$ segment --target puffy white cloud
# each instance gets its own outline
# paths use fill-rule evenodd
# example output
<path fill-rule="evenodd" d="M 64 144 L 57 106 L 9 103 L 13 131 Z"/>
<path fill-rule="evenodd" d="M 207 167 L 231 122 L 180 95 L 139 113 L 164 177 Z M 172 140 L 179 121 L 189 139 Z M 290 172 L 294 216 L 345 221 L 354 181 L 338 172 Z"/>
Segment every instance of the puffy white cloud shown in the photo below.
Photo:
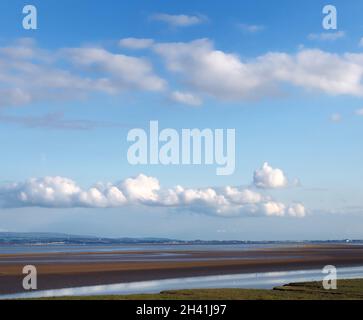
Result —
<path fill-rule="evenodd" d="M 337 95 L 347 94 L 352 95 L 359 96 L 363 95 L 362 79 L 363 75 L 363 55 L 348 54 L 340 55 L 329 53 L 319 50 L 303 50 L 294 56 L 290 56 L 286 54 L 270 54 L 265 56 L 267 63 L 271 58 L 271 62 L 277 63 L 277 67 L 273 72 L 273 76 L 278 80 L 287 82 L 306 89 L 317 90 L 328 94 Z"/>
<path fill-rule="evenodd" d="M 190 42 L 168 43 L 161 43 L 153 45 L 153 50 L 163 58 L 169 71 L 182 75 L 182 79 L 193 91 L 210 95 L 222 99 L 230 100 L 247 99 L 256 99 L 280 95 L 284 84 L 288 84 L 333 95 L 347 94 L 357 96 L 363 96 L 362 80 L 363 76 L 363 54 L 333 54 L 319 50 L 306 49 L 299 51 L 294 55 L 280 52 L 270 52 L 264 55 L 251 59 L 242 59 L 235 54 L 223 52 L 215 49 L 212 42 L 207 39 L 201 39 Z"/>
<path fill-rule="evenodd" d="M 306 210 L 303 204 L 299 203 L 297 203 L 292 205 L 287 209 L 287 213 L 289 216 L 302 218 L 306 216 Z"/>
<path fill-rule="evenodd" d="M 262 206 L 264 213 L 268 216 L 284 216 L 286 207 L 283 203 L 277 202 L 269 201 L 267 202 L 262 204 Z"/>
<path fill-rule="evenodd" d="M 158 43 L 151 39 L 124 38 L 119 42 L 120 46 L 135 49 L 149 48 L 162 57 L 167 69 L 167 76 L 172 84 L 176 74 L 184 87 L 178 91 L 167 90 L 168 83 L 156 73 L 152 64 L 148 59 L 113 52 L 101 47 L 88 47 L 62 48 L 48 51 L 37 47 L 32 39 L 21 39 L 10 45 L 0 47 L 0 106 L 22 105 L 42 101 L 60 101 L 86 98 L 97 92 L 113 95 L 132 90 L 160 92 L 176 102 L 192 105 L 200 105 L 205 95 L 225 100 L 245 100 L 269 98 L 283 94 L 287 85 L 332 95 L 342 95 L 363 96 L 363 53 L 334 54 L 320 50 L 302 49 L 294 54 L 279 52 L 269 52 L 260 56 L 249 58 L 242 58 L 236 54 L 217 50 L 209 39 L 200 39 L 189 42 L 167 43 Z M 204 18 L 184 15 L 175 20 L 185 21 Z"/>
<path fill-rule="evenodd" d="M 125 196 L 120 189 L 112 185 L 110 185 L 105 188 L 100 189 L 99 187 L 93 187 L 86 191 L 82 191 L 79 195 L 79 202 L 75 204 L 75 206 L 88 207 L 105 207 L 103 208 L 112 207 L 119 207 L 125 204 L 127 200 Z"/>
<path fill-rule="evenodd" d="M 2 193 L 6 195 L 6 199 L 3 199 L 7 205 L 33 206 L 34 205 L 54 207 L 63 207 L 72 206 L 77 196 L 81 192 L 81 188 L 73 181 L 69 179 L 61 177 L 46 177 L 44 178 L 33 178 L 21 183 L 15 183 L 2 187 Z"/>
<path fill-rule="evenodd" d="M 88 189 L 83 189 L 70 179 L 61 177 L 48 177 L 28 180 L 24 182 L 8 184 L 0 188 L 0 203 L 6 207 L 31 207 L 35 206 L 53 208 L 81 207 L 92 208 L 109 208 L 130 205 L 159 207 L 184 212 L 194 212 L 202 214 L 207 214 L 225 217 L 244 216 L 279 216 L 304 217 L 306 208 L 301 204 L 285 205 L 255 191 L 247 188 L 239 188 L 228 186 L 222 189 L 214 188 L 186 188 L 179 186 L 172 188 L 161 188 L 158 179 L 141 174 L 136 177 L 127 179 L 117 184 L 105 183 L 107 184 L 98 183 Z"/>
<path fill-rule="evenodd" d="M 202 16 L 188 15 L 183 14 L 177 15 L 168 14 L 162 13 L 159 13 L 155 14 L 150 17 L 152 20 L 164 22 L 174 27 L 186 27 L 203 23 L 206 19 L 206 18 Z"/>
<path fill-rule="evenodd" d="M 203 102 L 199 97 L 191 93 L 187 92 L 173 91 L 170 96 L 171 100 L 177 103 L 193 106 L 200 106 Z"/>
<path fill-rule="evenodd" d="M 164 89 L 166 82 L 154 73 L 152 65 L 146 59 L 113 53 L 101 48 L 82 48 L 62 49 L 51 51 L 46 51 L 38 48 L 33 40 L 23 39 L 5 47 L 0 47 L 0 106 L 22 105 L 40 101 L 60 101 L 72 99 L 80 99 L 88 96 L 95 92 L 101 92 L 107 94 L 114 94 L 133 89 L 152 91 L 159 91 Z"/>
<path fill-rule="evenodd" d="M 115 54 L 101 48 L 72 48 L 63 50 L 66 58 L 71 60 L 76 66 L 88 68 L 95 72 L 101 72 L 101 76 L 98 81 L 104 80 L 104 85 L 111 91 L 121 91 L 127 88 L 133 88 L 154 91 L 162 90 L 164 88 L 165 84 L 164 80 L 155 75 L 154 75 L 152 66 L 147 60 L 140 58 L 128 56 L 120 54 Z"/>
<path fill-rule="evenodd" d="M 214 50 L 212 43 L 207 38 L 186 43 L 172 43 L 158 44 L 154 45 L 154 50 L 165 59 L 166 64 L 169 71 L 181 74 L 186 84 L 196 92 L 206 93 L 220 98 L 229 99 L 247 98 L 254 94 L 254 90 L 263 86 L 264 80 L 254 73 L 252 69 L 242 63 L 236 55 L 231 54 L 227 54 L 221 51 Z"/>
<path fill-rule="evenodd" d="M 261 168 L 255 171 L 253 181 L 254 185 L 259 188 L 279 188 L 286 187 L 288 184 L 288 180 L 284 173 L 281 169 L 276 168 L 276 169 L 272 168 L 266 161 Z"/>
<path fill-rule="evenodd" d="M 109 92 L 107 81 L 100 79 L 83 78 L 73 74 L 68 71 L 46 65 L 37 64 L 27 61 L 20 61 L 7 59 L 0 56 L 0 83 L 2 87 L 0 90 L 0 106 L 5 106 L 22 105 L 45 100 L 48 101 L 74 99 L 82 98 L 86 94 L 94 90 L 96 91 Z"/>
<path fill-rule="evenodd" d="M 125 192 L 129 199 L 143 202 L 152 202 L 158 200 L 158 196 L 156 192 L 160 190 L 160 186 L 159 181 L 155 178 L 146 176 L 141 174 L 135 178 L 128 178 L 121 184 L 122 188 Z"/>
<path fill-rule="evenodd" d="M 137 50 L 138 49 L 145 49 L 150 47 L 153 45 L 154 41 L 153 39 L 137 38 L 124 38 L 119 41 L 119 45 L 124 48 L 133 49 Z"/>
<path fill-rule="evenodd" d="M 254 204 L 262 202 L 265 198 L 259 193 L 249 189 L 245 189 L 239 190 L 239 189 L 228 186 L 227 186 L 224 191 L 227 198 L 232 202 L 238 204 Z"/>
<path fill-rule="evenodd" d="M 62 177 L 45 177 L 43 178 L 33 178 L 21 183 L 15 183 L 7 185 L 1 188 L 2 195 L 0 198 L 5 206 L 15 207 L 20 206 L 60 207 L 113 207 L 121 205 L 126 202 L 126 198 L 120 190 L 114 186 L 110 185 L 104 186 L 98 185 L 86 190 L 82 190 L 73 180 Z"/>

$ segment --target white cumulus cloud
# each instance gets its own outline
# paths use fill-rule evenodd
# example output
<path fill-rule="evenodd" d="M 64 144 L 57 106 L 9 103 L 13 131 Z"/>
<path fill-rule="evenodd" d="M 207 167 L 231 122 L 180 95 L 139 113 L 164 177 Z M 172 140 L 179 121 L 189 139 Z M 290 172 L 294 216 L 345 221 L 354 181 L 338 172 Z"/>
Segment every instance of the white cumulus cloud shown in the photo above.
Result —
<path fill-rule="evenodd" d="M 303 204 L 299 203 L 296 203 L 292 205 L 287 209 L 288 216 L 289 215 L 293 217 L 297 217 L 301 218 L 305 217 L 306 213 L 306 210 Z"/>
<path fill-rule="evenodd" d="M 62 177 L 31 178 L 23 182 L 11 183 L 0 187 L 0 204 L 5 207 L 35 207 L 58 208 L 83 207 L 88 208 L 111 208 L 127 206 L 137 206 L 166 208 L 180 212 L 191 212 L 214 215 L 224 217 L 249 216 L 282 216 L 301 217 L 305 216 L 305 207 L 301 204 L 288 205 L 274 200 L 269 196 L 263 195 L 256 191 L 249 188 L 227 186 L 223 188 L 187 188 L 180 186 L 169 188 L 162 188 L 157 178 L 141 174 L 135 177 L 128 178 L 116 184 L 108 183 L 98 183 L 87 189 L 82 188 L 73 180 Z"/>
<path fill-rule="evenodd" d="M 115 94 L 130 90 L 161 91 L 166 87 L 166 81 L 155 74 L 152 64 L 147 59 L 114 53 L 102 48 L 64 48 L 48 51 L 38 48 L 34 40 L 26 39 L 21 39 L 9 45 L 0 48 L 0 106 L 9 106 L 30 104 L 34 102 L 71 100 L 84 98 L 96 92 L 101 92 L 105 94 Z"/>
<path fill-rule="evenodd" d="M 170 89 L 168 82 L 157 73 L 153 64 L 155 57 L 147 51 L 148 57 L 142 57 L 123 54 L 99 46 L 66 48 L 48 50 L 40 49 L 32 39 L 20 39 L 8 45 L 0 46 L 0 107 L 5 106 L 22 105 L 39 102 L 76 100 L 86 98 L 95 93 L 110 95 L 120 94 L 126 91 L 153 91 L 180 103 L 191 105 L 200 105 L 205 97 L 212 97 L 220 100 L 241 101 L 278 97 L 282 94 L 289 94 L 289 86 L 298 87 L 304 90 L 332 95 L 346 95 L 363 97 L 363 53 L 332 53 L 317 49 L 302 49 L 294 53 L 270 52 L 254 57 L 242 57 L 237 53 L 223 51 L 216 48 L 210 39 L 199 39 L 189 42 L 173 42 L 159 43 L 152 39 L 138 38 L 124 38 L 118 43 L 122 47 L 132 49 L 149 49 L 161 57 L 166 68 L 163 72 L 170 83 L 176 83 L 180 89 Z M 186 25 L 204 19 L 198 16 L 161 15 L 166 19 L 179 21 L 175 24 Z"/>
<path fill-rule="evenodd" d="M 110 91 L 122 91 L 123 89 L 132 88 L 154 91 L 162 90 L 164 88 L 165 84 L 164 80 L 153 74 L 153 66 L 146 60 L 142 58 L 128 56 L 121 54 L 115 54 L 101 48 L 71 48 L 69 49 L 64 49 L 63 51 L 67 59 L 70 59 L 76 66 L 86 68 L 95 72 L 101 72 L 100 81 L 103 80 L 105 85 L 109 88 Z M 105 76 L 102 78 L 102 73 Z"/>
<path fill-rule="evenodd" d="M 158 199 L 157 191 L 161 190 L 159 182 L 156 178 L 146 176 L 141 174 L 135 178 L 129 178 L 125 180 L 122 184 L 122 188 L 126 193 L 129 199 L 134 200 L 149 202 L 150 201 L 157 201 Z"/>
<path fill-rule="evenodd" d="M 276 168 L 272 168 L 266 161 L 261 168 L 255 171 L 254 176 L 253 182 L 256 187 L 259 188 L 279 188 L 286 187 L 288 184 L 288 180 L 284 173 L 281 169 Z"/>
<path fill-rule="evenodd" d="M 269 52 L 263 55 L 250 59 L 241 59 L 238 55 L 215 49 L 213 43 L 207 39 L 200 39 L 190 42 L 160 43 L 153 45 L 153 50 L 163 58 L 169 71 L 180 75 L 184 83 L 195 92 L 203 93 L 220 99 L 229 100 L 258 99 L 266 97 L 272 97 L 282 93 L 284 84 L 288 84 L 308 90 L 320 91 L 327 94 L 336 95 L 346 94 L 356 96 L 363 96 L 362 80 L 363 76 L 363 54 L 335 54 L 316 49 L 303 49 L 294 54 L 289 54 L 281 52 Z"/>

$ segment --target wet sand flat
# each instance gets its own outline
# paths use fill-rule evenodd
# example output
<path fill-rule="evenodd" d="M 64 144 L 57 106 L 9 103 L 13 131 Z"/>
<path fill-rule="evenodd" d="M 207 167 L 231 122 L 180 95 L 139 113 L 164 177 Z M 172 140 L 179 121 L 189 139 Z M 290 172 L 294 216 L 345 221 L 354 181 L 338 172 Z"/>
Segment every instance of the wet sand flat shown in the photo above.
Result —
<path fill-rule="evenodd" d="M 300 246 L 266 249 L 256 249 L 237 251 L 157 251 L 88 252 L 64 253 L 16 254 L 0 255 L 0 294 L 5 294 L 22 292 L 22 267 L 29 264 L 37 266 L 38 276 L 38 289 L 42 290 L 95 285 L 173 278 L 244 273 L 311 269 L 322 268 L 326 265 L 334 265 L 338 267 L 363 266 L 363 245 L 305 245 Z"/>

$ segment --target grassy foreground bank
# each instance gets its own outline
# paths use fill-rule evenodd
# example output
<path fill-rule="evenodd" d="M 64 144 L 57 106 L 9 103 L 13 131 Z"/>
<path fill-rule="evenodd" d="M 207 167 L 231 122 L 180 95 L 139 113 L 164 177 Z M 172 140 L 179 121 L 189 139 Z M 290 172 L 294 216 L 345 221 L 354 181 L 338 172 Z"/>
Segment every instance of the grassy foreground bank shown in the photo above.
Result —
<path fill-rule="evenodd" d="M 119 295 L 88 296 L 82 297 L 73 297 L 51 298 L 59 300 L 197 300 L 201 299 L 218 300 L 344 300 L 348 299 L 359 300 L 363 300 L 363 279 L 353 279 L 351 280 L 339 280 L 337 284 L 337 290 L 325 290 L 322 286 L 322 282 L 315 282 L 293 283 L 270 290 L 240 289 L 200 289 L 186 290 L 164 291 L 158 294 Z"/>

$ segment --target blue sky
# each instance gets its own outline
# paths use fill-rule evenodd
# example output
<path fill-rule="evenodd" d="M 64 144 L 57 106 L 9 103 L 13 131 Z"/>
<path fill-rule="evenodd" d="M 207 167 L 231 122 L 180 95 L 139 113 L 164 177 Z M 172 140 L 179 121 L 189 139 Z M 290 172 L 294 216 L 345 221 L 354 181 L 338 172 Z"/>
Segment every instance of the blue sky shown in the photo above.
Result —
<path fill-rule="evenodd" d="M 50 231 L 109 236 L 155 236 L 188 239 L 308 239 L 363 238 L 362 166 L 363 154 L 361 138 L 363 131 L 363 40 L 362 3 L 355 1 L 148 1 L 34 1 L 38 14 L 38 30 L 24 30 L 22 25 L 24 1 L 1 1 L 0 8 L 0 130 L 1 155 L 0 230 L 17 231 Z M 225 128 L 236 128 L 236 170 L 232 176 L 216 176 L 214 166 L 130 166 L 126 156 L 130 143 L 126 141 L 128 130 L 139 127 L 147 129 L 150 120 L 158 120 L 160 128 Z M 338 30 L 324 30 L 322 8 L 327 4 L 336 5 L 338 15 Z"/>

